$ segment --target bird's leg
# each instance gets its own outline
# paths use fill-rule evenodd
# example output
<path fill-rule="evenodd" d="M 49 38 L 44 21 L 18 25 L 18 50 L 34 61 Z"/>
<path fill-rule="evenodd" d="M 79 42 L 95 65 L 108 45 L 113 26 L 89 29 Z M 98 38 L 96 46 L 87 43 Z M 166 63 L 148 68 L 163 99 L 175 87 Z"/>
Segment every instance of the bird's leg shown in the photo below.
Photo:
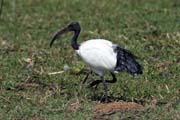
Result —
<path fill-rule="evenodd" d="M 111 72 L 111 74 L 113 78 L 112 80 L 106 80 L 107 83 L 114 83 L 118 80 L 117 79 L 114 73 Z"/>
<path fill-rule="evenodd" d="M 82 84 L 84 84 L 88 78 L 91 73 L 92 75 L 92 71 L 88 72 L 84 79 L 83 78 Z"/>
<path fill-rule="evenodd" d="M 104 93 L 105 99 L 105 101 L 106 103 L 108 98 L 107 97 L 108 87 L 106 83 L 106 80 L 104 80 L 104 77 L 101 77 L 102 82 L 104 86 L 105 95 Z"/>
<path fill-rule="evenodd" d="M 99 84 L 103 82 L 102 80 L 96 80 L 92 82 L 87 86 L 90 87 L 94 87 L 94 85 L 96 89 L 97 88 Z M 112 80 L 104 80 L 108 83 L 115 83 L 117 80 L 115 74 L 111 72 L 111 74 L 113 78 Z"/>
<path fill-rule="evenodd" d="M 96 81 L 92 81 L 88 86 L 88 88 L 94 87 L 94 85 L 96 89 L 97 87 L 99 84 L 100 83 L 102 83 L 102 80 L 94 80 Z"/>

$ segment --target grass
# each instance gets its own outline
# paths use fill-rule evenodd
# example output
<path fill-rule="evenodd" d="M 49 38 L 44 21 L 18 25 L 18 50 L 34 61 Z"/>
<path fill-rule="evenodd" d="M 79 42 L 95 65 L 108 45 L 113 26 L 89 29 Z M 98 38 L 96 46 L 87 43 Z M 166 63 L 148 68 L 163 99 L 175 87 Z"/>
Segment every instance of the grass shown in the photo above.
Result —
<path fill-rule="evenodd" d="M 112 1 L 104 0 L 93 1 L 87 0 L 27 0 L 17 0 L 14 2 L 7 0 L 4 4 L 0 22 L 0 114 L 0 119 L 67 119 L 90 119 L 92 115 L 92 107 L 99 102 L 92 99 L 93 92 L 84 85 L 80 85 L 80 81 L 84 78 L 83 70 L 87 68 L 76 55 L 70 46 L 70 38 L 71 34 L 67 34 L 54 44 L 53 48 L 49 48 L 50 39 L 55 31 L 73 21 L 79 21 L 83 30 L 79 38 L 79 42 L 94 38 L 104 38 L 116 43 L 131 51 L 139 57 L 138 61 L 144 66 L 144 74 L 135 78 L 126 73 L 117 74 L 118 82 L 110 86 L 109 96 L 116 98 L 115 101 L 134 101 L 142 104 L 150 109 L 137 117 L 132 114 L 116 115 L 116 119 L 153 119 L 180 119 L 180 81 L 180 47 L 180 5 L 178 1 L 174 0 L 164 0 L 160 1 L 154 0 L 116 0 Z M 70 70 L 64 73 L 53 75 L 47 75 L 51 72 L 62 71 L 65 64 L 69 64 Z M 101 95 L 102 89 L 101 87 L 96 90 L 96 95 Z"/>

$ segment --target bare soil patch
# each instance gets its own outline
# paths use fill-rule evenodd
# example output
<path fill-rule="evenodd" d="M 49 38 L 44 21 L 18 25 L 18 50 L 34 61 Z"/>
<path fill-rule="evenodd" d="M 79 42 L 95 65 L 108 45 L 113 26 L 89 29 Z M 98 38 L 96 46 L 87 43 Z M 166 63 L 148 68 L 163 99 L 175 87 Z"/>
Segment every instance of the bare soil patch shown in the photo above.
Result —
<path fill-rule="evenodd" d="M 141 111 L 144 107 L 141 105 L 134 102 L 113 102 L 109 103 L 103 103 L 96 105 L 93 109 L 93 118 L 92 116 L 91 120 L 101 120 L 101 119 L 103 120 L 106 119 L 104 120 L 108 119 L 106 120 L 111 119 L 109 118 L 113 116 L 112 115 L 117 113 L 121 114 L 119 113 L 132 112 Z"/>

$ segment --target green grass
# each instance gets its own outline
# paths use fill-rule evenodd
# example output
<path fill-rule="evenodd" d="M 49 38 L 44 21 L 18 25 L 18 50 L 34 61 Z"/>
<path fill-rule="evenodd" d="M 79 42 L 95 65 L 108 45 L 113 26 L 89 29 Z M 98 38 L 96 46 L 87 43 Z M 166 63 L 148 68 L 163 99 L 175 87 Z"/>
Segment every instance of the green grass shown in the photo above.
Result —
<path fill-rule="evenodd" d="M 92 107 L 99 102 L 91 99 L 93 92 L 84 85 L 79 84 L 84 77 L 84 74 L 76 74 L 85 69 L 84 65 L 71 48 L 69 40 L 72 34 L 67 34 L 54 44 L 53 48 L 49 48 L 50 39 L 55 31 L 73 21 L 79 21 L 83 30 L 79 38 L 79 42 L 94 38 L 104 38 L 116 43 L 131 51 L 139 57 L 138 61 L 144 66 L 144 74 L 135 78 L 126 73 L 117 74 L 118 82 L 110 86 L 109 95 L 117 101 L 123 100 L 126 101 L 135 101 L 141 103 L 146 107 L 150 107 L 150 109 L 137 117 L 132 114 L 117 115 L 116 118 L 133 119 L 168 119 L 180 119 L 180 73 L 180 46 L 180 5 L 178 1 L 174 0 L 111 0 L 113 1 L 105 0 L 92 1 L 90 0 L 16 0 L 15 6 L 12 0 L 6 0 L 4 4 L 0 24 L 0 119 L 46 119 L 50 120 L 59 119 L 75 119 L 79 120 L 90 119 L 92 115 Z M 63 70 L 64 64 L 68 64 L 71 69 L 65 73 L 53 75 L 48 75 L 48 73 Z M 96 94 L 101 95 L 102 87 L 96 90 Z M 28 62 L 29 57 L 33 62 Z"/>

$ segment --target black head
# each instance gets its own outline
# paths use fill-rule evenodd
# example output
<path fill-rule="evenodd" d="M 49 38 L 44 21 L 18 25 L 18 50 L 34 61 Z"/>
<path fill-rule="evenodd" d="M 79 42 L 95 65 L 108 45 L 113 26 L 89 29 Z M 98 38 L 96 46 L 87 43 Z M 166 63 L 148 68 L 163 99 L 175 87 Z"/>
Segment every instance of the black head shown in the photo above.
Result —
<path fill-rule="evenodd" d="M 81 30 L 80 26 L 78 22 L 73 22 L 68 25 L 68 30 L 71 31 L 80 31 Z"/>
<path fill-rule="evenodd" d="M 71 23 L 67 26 L 64 28 L 57 31 L 54 35 L 51 41 L 50 46 L 50 48 L 55 40 L 56 39 L 63 34 L 69 31 L 73 31 L 79 34 L 81 29 L 79 23 L 77 22 L 73 22 Z"/>

